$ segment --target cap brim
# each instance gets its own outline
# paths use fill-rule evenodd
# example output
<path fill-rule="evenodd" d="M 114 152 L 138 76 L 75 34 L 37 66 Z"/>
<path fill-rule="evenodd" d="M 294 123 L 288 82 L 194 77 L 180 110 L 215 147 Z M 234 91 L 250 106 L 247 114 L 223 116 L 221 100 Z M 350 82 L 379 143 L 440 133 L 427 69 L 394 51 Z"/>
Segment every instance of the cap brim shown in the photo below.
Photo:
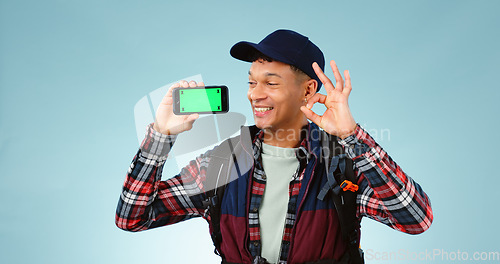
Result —
<path fill-rule="evenodd" d="M 265 45 L 253 43 L 245 41 L 242 41 L 237 43 L 231 48 L 230 52 L 231 56 L 237 59 L 248 62 L 253 62 L 254 59 L 252 55 L 254 52 L 256 50 L 265 55 L 273 59 L 274 60 L 289 64 L 293 64 L 293 62 L 280 55 L 279 53 L 272 49 L 265 47 Z"/>

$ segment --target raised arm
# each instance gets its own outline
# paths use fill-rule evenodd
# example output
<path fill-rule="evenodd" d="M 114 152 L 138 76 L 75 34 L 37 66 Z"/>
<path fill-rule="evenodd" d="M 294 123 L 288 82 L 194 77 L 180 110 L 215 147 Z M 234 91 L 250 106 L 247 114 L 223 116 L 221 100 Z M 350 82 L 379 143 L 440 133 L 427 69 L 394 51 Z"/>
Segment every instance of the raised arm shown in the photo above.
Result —
<path fill-rule="evenodd" d="M 193 217 L 204 216 L 200 195 L 201 191 L 200 179 L 204 177 L 206 169 L 202 164 L 207 164 L 208 155 L 201 155 L 181 170 L 180 174 L 165 181 L 161 181 L 161 172 L 170 150 L 173 145 L 177 134 L 190 129 L 197 115 L 185 116 L 174 116 L 172 110 L 172 89 L 181 85 L 187 88 L 188 82 L 183 82 L 171 87 L 163 99 L 158 109 L 155 123 L 148 126 L 146 136 L 133 160 L 127 173 L 117 208 L 115 220 L 117 226 L 122 229 L 130 231 L 139 231 L 182 221 Z M 194 87 L 197 83 L 191 82 L 189 86 Z M 185 186 L 189 186 L 189 191 L 186 190 Z"/>
<path fill-rule="evenodd" d="M 345 83 L 333 59 L 330 64 L 334 74 L 336 83 L 334 85 L 317 64 L 313 64 L 316 73 L 325 87 L 327 95 L 317 94 L 311 98 L 307 106 L 300 108 L 308 118 L 327 132 L 342 139 L 338 142 L 344 146 L 347 154 L 354 162 L 358 176 L 358 184 L 360 189 L 357 199 L 359 216 L 367 216 L 390 226 L 405 233 L 416 234 L 423 232 L 430 227 L 433 217 L 429 199 L 420 186 L 404 173 L 401 169 L 391 158 L 373 139 L 368 133 L 355 123 L 348 105 L 348 98 L 352 89 L 350 76 L 348 70 L 344 71 Z M 310 110 L 315 103 L 322 103 L 328 108 L 321 116 Z"/>

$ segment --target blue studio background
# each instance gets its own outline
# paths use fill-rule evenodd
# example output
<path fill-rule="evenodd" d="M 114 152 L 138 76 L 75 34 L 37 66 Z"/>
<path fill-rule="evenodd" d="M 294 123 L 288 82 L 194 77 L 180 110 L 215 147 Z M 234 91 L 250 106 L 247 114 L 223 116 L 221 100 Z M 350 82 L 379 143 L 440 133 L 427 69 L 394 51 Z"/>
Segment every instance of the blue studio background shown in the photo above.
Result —
<path fill-rule="evenodd" d="M 230 46 L 241 40 L 257 41 L 278 28 L 289 28 L 305 34 L 324 51 L 326 59 L 335 59 L 340 69 L 350 69 L 353 86 L 350 104 L 355 119 L 367 129 L 408 174 L 421 184 L 431 199 L 436 220 L 426 233 L 416 236 L 403 234 L 369 219 L 362 221 L 362 246 L 367 254 L 367 263 L 456 263 L 466 253 L 470 259 L 476 253 L 500 252 L 498 198 L 499 175 L 496 169 L 499 125 L 499 55 L 500 1 L 250 1 L 142 1 L 0 0 L 0 263 L 218 263 L 208 233 L 208 227 L 201 218 L 168 227 L 133 234 L 120 230 L 114 224 L 115 210 L 127 169 L 138 148 L 133 106 L 145 95 L 164 85 L 186 77 L 201 74 L 206 84 L 226 84 L 230 89 L 231 110 L 245 115 L 251 124 L 252 118 L 246 95 L 248 64 L 230 58 Z M 485 259 L 468 263 L 497 262 Z"/>

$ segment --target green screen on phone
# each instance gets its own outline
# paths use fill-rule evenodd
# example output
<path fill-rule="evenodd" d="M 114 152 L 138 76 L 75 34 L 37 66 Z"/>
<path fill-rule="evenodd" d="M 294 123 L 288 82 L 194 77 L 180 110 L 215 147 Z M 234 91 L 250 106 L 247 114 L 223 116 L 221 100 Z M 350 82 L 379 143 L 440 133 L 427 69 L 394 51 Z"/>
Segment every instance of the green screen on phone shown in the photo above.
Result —
<path fill-rule="evenodd" d="M 222 111 L 221 88 L 215 88 L 213 89 L 185 89 L 179 90 L 179 100 L 180 102 L 179 109 L 181 113 L 192 112 L 213 112 Z"/>

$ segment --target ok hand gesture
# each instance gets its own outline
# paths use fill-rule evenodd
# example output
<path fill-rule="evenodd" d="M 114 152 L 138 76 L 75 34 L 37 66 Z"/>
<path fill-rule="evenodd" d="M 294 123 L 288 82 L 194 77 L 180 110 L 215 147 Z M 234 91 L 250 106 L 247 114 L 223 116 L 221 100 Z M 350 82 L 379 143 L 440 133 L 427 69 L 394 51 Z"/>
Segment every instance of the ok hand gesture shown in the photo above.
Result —
<path fill-rule="evenodd" d="M 323 84 L 328 95 L 325 95 L 317 93 L 309 99 L 306 106 L 302 106 L 301 109 L 305 116 L 328 133 L 343 139 L 354 133 L 357 125 L 353 118 L 348 105 L 348 98 L 352 89 L 350 76 L 347 70 L 344 71 L 345 83 L 333 59 L 330 64 L 334 74 L 336 84 L 334 85 L 328 77 L 324 73 L 316 62 L 312 64 L 315 72 Z M 325 105 L 327 109 L 321 116 L 312 111 L 311 108 L 316 103 L 320 103 Z"/>

